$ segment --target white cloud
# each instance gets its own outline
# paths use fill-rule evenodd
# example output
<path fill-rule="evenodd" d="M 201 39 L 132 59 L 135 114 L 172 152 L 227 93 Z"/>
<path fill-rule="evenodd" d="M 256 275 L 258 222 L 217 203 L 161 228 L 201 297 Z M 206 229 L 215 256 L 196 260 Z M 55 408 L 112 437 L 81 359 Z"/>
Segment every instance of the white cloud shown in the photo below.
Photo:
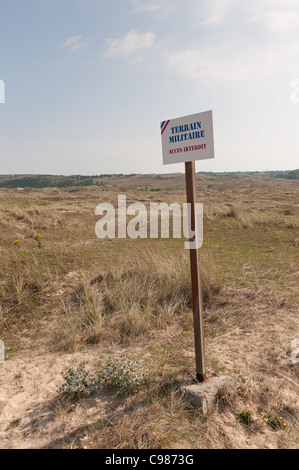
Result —
<path fill-rule="evenodd" d="M 155 13 L 161 13 L 163 14 L 169 11 L 170 7 L 170 5 L 169 0 L 131 0 L 131 2 L 133 6 L 133 12 L 138 13 L 138 12 Z"/>
<path fill-rule="evenodd" d="M 221 23 L 229 22 L 234 26 L 234 19 L 237 13 L 239 19 L 245 19 L 246 23 L 258 23 L 265 27 L 270 33 L 290 31 L 299 26 L 299 4 L 298 0 L 202 0 L 199 4 L 196 0 L 193 7 L 196 17 L 199 17 L 200 24 L 205 25 L 221 25 Z"/>
<path fill-rule="evenodd" d="M 170 56 L 168 61 L 168 65 L 171 70 L 175 71 L 186 78 L 206 81 L 207 80 L 239 81 L 247 78 L 252 75 L 252 64 L 238 58 L 225 58 L 215 50 L 187 50 L 179 53 L 175 53 Z"/>
<path fill-rule="evenodd" d="M 269 33 L 277 33 L 290 32 L 299 26 L 299 4 L 298 0 L 244 0 L 244 6 L 246 9 L 247 21 L 252 23 L 261 24 Z"/>
<path fill-rule="evenodd" d="M 266 28 L 272 32 L 278 32 L 291 31 L 299 26 L 299 11 L 294 11 L 288 10 L 290 11 L 282 10 L 272 10 L 274 11 L 269 11 L 262 14 L 260 19 L 262 23 L 266 26 Z"/>
<path fill-rule="evenodd" d="M 76 35 L 78 36 L 72 36 L 67 39 L 66 40 L 66 41 L 58 47 L 61 49 L 66 48 L 71 51 L 73 52 L 78 50 L 88 45 L 88 40 L 83 38 L 81 35 Z"/>
<path fill-rule="evenodd" d="M 235 4 L 236 4 L 237 0 L 204 0 L 200 6 L 195 8 L 199 10 L 200 22 L 202 24 L 218 24 L 224 21 L 228 16 Z"/>
<path fill-rule="evenodd" d="M 153 46 L 156 38 L 154 33 L 150 31 L 145 33 L 141 33 L 139 34 L 137 30 L 131 29 L 123 38 L 119 38 L 113 39 L 109 38 L 105 40 L 108 47 L 106 52 L 106 56 L 109 57 L 121 56 L 125 55 L 127 56 L 132 54 L 137 51 L 149 48 Z"/>
<path fill-rule="evenodd" d="M 178 74 L 186 78 L 201 82 L 206 82 L 211 80 L 221 82 L 229 82 L 233 83 L 268 77 L 271 78 L 282 70 L 286 73 L 293 73 L 294 65 L 299 53 L 299 44 L 293 43 L 280 46 L 274 50 L 270 47 L 262 47 L 258 50 L 255 48 L 243 48 L 233 54 L 228 46 L 225 47 L 187 50 L 175 53 L 169 55 L 167 64 L 172 73 Z"/>

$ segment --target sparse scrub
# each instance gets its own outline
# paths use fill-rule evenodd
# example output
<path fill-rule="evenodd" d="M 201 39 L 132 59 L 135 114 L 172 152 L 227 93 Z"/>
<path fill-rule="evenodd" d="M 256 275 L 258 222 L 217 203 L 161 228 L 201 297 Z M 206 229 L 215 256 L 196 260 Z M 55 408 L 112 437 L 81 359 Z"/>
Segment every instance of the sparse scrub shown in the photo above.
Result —
<path fill-rule="evenodd" d="M 239 220 L 246 228 L 254 226 L 259 226 L 267 228 L 276 227 L 286 228 L 293 229 L 298 228 L 298 217 L 291 214 L 288 216 L 283 211 L 281 214 L 269 212 L 254 213 L 248 213 L 244 212 L 239 215 Z"/>
<path fill-rule="evenodd" d="M 290 363 L 290 342 L 297 338 L 298 324 L 298 182 L 293 180 L 198 175 L 198 200 L 204 203 L 204 244 L 200 251 L 204 307 L 204 328 L 208 378 L 225 374 L 233 377 L 234 385 L 228 390 L 220 390 L 216 406 L 211 414 L 204 416 L 181 400 L 177 388 L 182 382 L 194 378 L 195 366 L 189 253 L 184 248 L 184 241 L 175 239 L 99 240 L 94 235 L 95 222 L 94 209 L 100 200 L 115 204 L 121 187 L 131 203 L 141 197 L 144 204 L 159 201 L 184 203 L 186 199 L 184 175 L 177 174 L 160 177 L 139 175 L 109 175 L 93 178 L 105 187 L 87 187 L 72 193 L 60 187 L 35 190 L 0 190 L 0 326 L 7 364 L 1 369 L 0 386 L 4 411 L 0 426 L 4 447 L 14 446 L 62 448 L 147 448 L 152 449 L 203 448 L 298 448 L 298 398 L 296 390 L 297 365 Z M 141 365 L 133 369 L 138 376 L 145 370 L 148 378 L 132 389 L 137 393 L 118 394 L 130 376 L 122 370 L 124 356 Z M 68 378 L 70 395 L 85 398 L 72 401 L 64 396 L 53 397 L 59 385 L 59 372 L 67 368 L 68 363 L 76 375 Z M 111 371 L 118 378 L 108 379 L 109 355 L 119 364 L 120 372 Z M 90 374 L 77 377 L 77 364 L 85 364 Z M 240 422 L 239 411 L 251 414 L 252 424 Z M 60 416 L 47 413 L 54 402 L 61 411 Z M 98 373 L 106 377 L 107 387 L 100 383 Z M 42 249 L 38 249 L 37 233 L 42 235 Z M 21 426 L 8 427 L 16 419 L 20 420 Z M 148 190 L 157 187 L 162 188 L 158 193 Z M 250 416 L 244 415 L 244 420 L 250 423 Z M 21 403 L 16 390 L 22 393 Z"/>

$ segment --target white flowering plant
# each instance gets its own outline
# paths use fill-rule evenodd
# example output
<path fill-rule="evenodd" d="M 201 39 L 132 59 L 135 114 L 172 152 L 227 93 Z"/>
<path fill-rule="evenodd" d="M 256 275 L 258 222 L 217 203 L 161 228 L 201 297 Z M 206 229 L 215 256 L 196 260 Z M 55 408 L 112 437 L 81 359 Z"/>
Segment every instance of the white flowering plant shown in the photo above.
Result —
<path fill-rule="evenodd" d="M 64 384 L 58 389 L 58 393 L 63 393 L 68 396 L 73 398 L 86 397 L 90 396 L 93 393 L 98 390 L 100 384 L 97 381 L 95 377 L 94 377 L 82 366 L 79 370 L 70 369 L 66 372 L 61 372 L 61 373 L 65 380 Z"/>
<path fill-rule="evenodd" d="M 118 389 L 118 394 L 127 395 L 135 392 L 138 386 L 144 381 L 146 377 L 146 373 L 138 373 L 139 364 L 135 361 L 130 361 L 126 359 L 123 363 L 118 360 L 110 357 L 108 362 L 106 366 L 103 371 L 99 372 L 98 376 L 99 382 L 103 385 L 110 386 L 114 387 Z"/>
<path fill-rule="evenodd" d="M 63 385 L 58 389 L 58 393 L 62 393 L 69 397 L 74 398 L 87 397 L 94 393 L 104 386 L 111 386 L 116 388 L 119 395 L 128 395 L 134 393 L 139 385 L 146 379 L 146 373 L 138 373 L 139 362 L 130 361 L 126 359 L 122 362 L 116 359 L 110 357 L 106 366 L 95 376 L 86 370 L 84 366 L 76 370 L 71 368 L 66 372 L 61 373 L 65 381 Z"/>

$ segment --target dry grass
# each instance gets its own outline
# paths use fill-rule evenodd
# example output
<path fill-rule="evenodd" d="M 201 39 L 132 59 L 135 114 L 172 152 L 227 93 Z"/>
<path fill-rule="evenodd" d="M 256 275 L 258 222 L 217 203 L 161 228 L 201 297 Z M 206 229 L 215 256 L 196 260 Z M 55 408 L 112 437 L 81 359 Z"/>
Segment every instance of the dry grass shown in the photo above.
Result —
<path fill-rule="evenodd" d="M 0 330 L 6 346 L 6 369 L 8 377 L 2 386 L 3 400 L 11 403 L 6 431 L 3 435 L 4 446 L 118 448 L 298 448 L 298 367 L 290 362 L 290 342 L 299 336 L 298 325 L 298 182 L 273 180 L 233 179 L 234 192 L 228 180 L 199 177 L 198 186 L 204 205 L 204 243 L 201 253 L 207 369 L 208 377 L 225 374 L 235 379 L 232 390 L 222 390 L 215 410 L 206 417 L 183 403 L 177 385 L 194 375 L 194 363 L 189 256 L 181 240 L 98 240 L 94 234 L 96 205 L 103 200 L 116 204 L 120 185 L 126 191 L 128 203 L 142 200 L 147 206 L 151 201 L 182 202 L 186 199 L 183 178 L 178 175 L 168 179 L 137 177 L 109 180 L 110 187 L 82 189 L 75 193 L 64 190 L 26 190 L 21 194 L 14 190 L 2 190 L 0 222 Z M 109 357 L 137 359 L 148 378 L 137 393 L 125 399 L 118 399 L 113 391 L 106 391 L 81 403 L 73 403 L 65 408 L 62 402 L 55 400 L 56 414 L 44 409 L 55 394 L 61 371 L 70 365 L 85 364 L 93 370 L 103 366 Z M 17 412 L 20 407 L 11 397 L 18 393 L 19 383 L 32 409 Z M 36 379 L 49 391 L 42 399 L 30 387 Z M 240 422 L 239 415 L 248 410 L 252 419 L 250 426 Z M 40 365 L 34 367 L 21 360 L 31 357 Z M 34 233 L 41 233 L 42 248 L 35 242 Z M 33 441 L 25 432 L 32 425 Z M 143 188 L 160 187 L 158 193 Z M 8 425 L 17 419 L 18 427 Z M 12 245 L 18 238 L 19 246 Z"/>
<path fill-rule="evenodd" d="M 116 267 L 111 263 L 109 270 L 96 275 L 81 273 L 80 281 L 65 300 L 62 299 L 63 309 L 62 314 L 59 318 L 59 327 L 55 336 L 55 345 L 60 344 L 62 348 L 74 351 L 82 341 L 91 342 L 100 342 L 103 336 L 113 341 L 128 342 L 136 337 L 148 335 L 153 329 L 164 329 L 185 313 L 190 311 L 192 303 L 190 288 L 190 270 L 188 253 L 183 252 L 176 256 L 170 256 L 167 250 L 159 250 L 158 254 L 148 249 L 122 258 L 121 267 Z M 202 278 L 203 298 L 205 303 L 209 302 L 220 290 L 220 281 L 217 277 L 215 266 L 210 259 L 202 263 Z"/>

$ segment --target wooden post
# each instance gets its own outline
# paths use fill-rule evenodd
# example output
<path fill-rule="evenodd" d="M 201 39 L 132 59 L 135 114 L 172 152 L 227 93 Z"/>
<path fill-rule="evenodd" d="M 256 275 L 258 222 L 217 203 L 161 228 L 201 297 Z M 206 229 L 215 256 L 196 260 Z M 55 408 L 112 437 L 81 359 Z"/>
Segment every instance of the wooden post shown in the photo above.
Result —
<path fill-rule="evenodd" d="M 206 378 L 205 354 L 204 345 L 203 309 L 202 298 L 202 291 L 200 269 L 200 260 L 199 249 L 190 249 L 191 282 L 192 286 L 193 315 L 194 325 L 195 356 L 196 360 L 196 378 L 199 382 L 203 382 Z M 191 207 L 191 216 L 190 227 L 192 231 L 195 231 L 195 213 L 196 191 L 195 168 L 195 161 L 185 162 L 187 202 Z"/>

